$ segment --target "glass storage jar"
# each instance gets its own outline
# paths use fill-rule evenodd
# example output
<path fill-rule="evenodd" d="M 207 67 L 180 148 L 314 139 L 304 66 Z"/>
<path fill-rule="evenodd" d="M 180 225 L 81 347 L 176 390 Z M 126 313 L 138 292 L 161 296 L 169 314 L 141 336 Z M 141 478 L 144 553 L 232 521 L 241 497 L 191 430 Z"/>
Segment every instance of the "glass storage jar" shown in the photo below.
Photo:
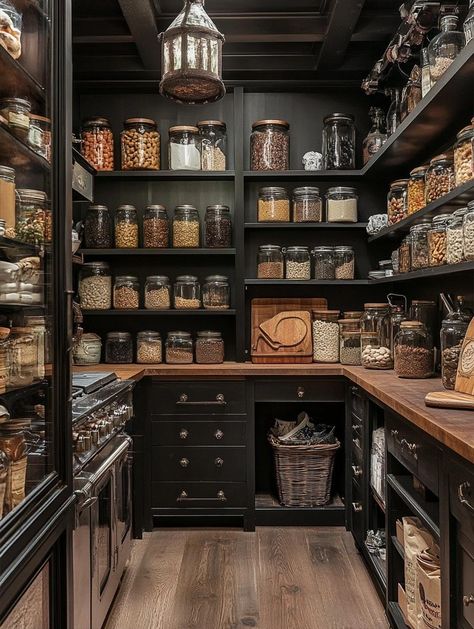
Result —
<path fill-rule="evenodd" d="M 138 248 L 139 244 L 139 238 L 138 217 L 136 208 L 132 205 L 120 205 L 115 212 L 115 248 Z"/>
<path fill-rule="evenodd" d="M 283 279 L 284 275 L 284 269 L 283 254 L 281 246 L 277 245 L 260 245 L 257 257 L 257 278 L 262 279 Z"/>
<path fill-rule="evenodd" d="M 102 342 L 100 336 L 94 333 L 84 333 L 73 339 L 73 347 L 72 352 L 74 364 L 85 366 L 99 364 L 101 359 Z"/>
<path fill-rule="evenodd" d="M 174 286 L 174 307 L 177 309 L 199 309 L 201 305 L 200 285 L 196 276 L 190 275 L 177 276 Z"/>
<path fill-rule="evenodd" d="M 121 150 L 122 170 L 160 170 L 160 135 L 155 121 L 147 118 L 130 118 L 124 121 L 124 129 L 121 133 Z"/>
<path fill-rule="evenodd" d="M 465 41 L 466 46 L 474 37 L 474 0 L 470 0 L 469 5 L 469 10 L 464 22 L 463 26 Z"/>
<path fill-rule="evenodd" d="M 452 154 L 441 154 L 432 159 L 426 174 L 425 184 L 426 204 L 431 202 L 449 193 L 454 188 L 454 168 Z"/>
<path fill-rule="evenodd" d="M 343 319 L 338 319 L 338 323 L 340 327 L 340 331 L 341 333 L 345 332 L 360 331 L 360 323 L 359 319 L 353 318 Z"/>
<path fill-rule="evenodd" d="M 212 275 L 205 278 L 205 282 L 202 288 L 202 299 L 204 308 L 210 310 L 225 310 L 230 308 L 230 285 L 227 277 L 222 275 Z"/>
<path fill-rule="evenodd" d="M 319 188 L 315 187 L 300 187 L 293 190 L 293 201 L 292 205 L 293 209 L 293 222 L 297 223 L 312 222 L 322 222 L 322 201 L 319 192 Z"/>
<path fill-rule="evenodd" d="M 363 156 L 363 160 L 364 166 L 369 160 L 369 159 L 379 151 L 387 139 L 387 135 L 384 131 L 385 114 L 383 110 L 377 107 L 371 107 L 369 110 L 369 117 L 370 115 L 372 125 L 367 135 L 364 139 L 362 144 Z"/>
<path fill-rule="evenodd" d="M 430 334 L 434 339 L 434 332 L 438 329 L 436 323 L 437 318 L 436 307 L 436 302 L 429 300 L 424 300 L 414 299 L 411 304 L 410 311 L 410 320 L 418 321 L 424 324 Z"/>
<path fill-rule="evenodd" d="M 395 347 L 395 338 L 399 331 L 402 322 L 408 319 L 408 316 L 404 308 L 400 306 L 390 306 L 390 319 L 389 323 L 390 343 L 390 347 L 393 348 Z"/>
<path fill-rule="evenodd" d="M 113 305 L 115 309 L 124 309 L 126 310 L 139 308 L 139 282 L 137 277 L 133 276 L 116 276 L 113 291 Z"/>
<path fill-rule="evenodd" d="M 444 388 L 450 390 L 454 390 L 456 379 L 459 359 L 464 339 L 469 323 L 469 319 L 465 318 L 460 312 L 452 312 L 443 320 L 440 333 L 441 353 L 441 375 Z"/>
<path fill-rule="evenodd" d="M 107 206 L 95 204 L 89 206 L 85 217 L 84 226 L 84 233 L 85 247 L 93 249 L 113 248 L 113 238 L 112 219 Z"/>
<path fill-rule="evenodd" d="M 9 368 L 9 358 L 8 337 L 5 339 L 4 335 L 0 341 L 0 393 L 4 393 L 6 390 L 8 380 Z M 1 513 L 1 507 L 0 510 Z"/>
<path fill-rule="evenodd" d="M 343 319 L 352 319 L 357 320 L 359 327 L 360 325 L 360 320 L 363 314 L 363 311 L 344 311 L 343 315 Z"/>
<path fill-rule="evenodd" d="M 418 69 L 417 78 L 410 77 L 402 92 L 402 97 L 400 111 L 400 118 L 402 122 L 415 108 L 422 98 L 422 88 L 420 71 Z"/>
<path fill-rule="evenodd" d="M 361 365 L 361 334 L 360 330 L 345 331 L 341 330 L 340 335 L 340 363 L 344 365 Z"/>
<path fill-rule="evenodd" d="M 423 324 L 418 321 L 405 321 L 401 323 L 400 330 L 395 339 L 394 362 L 395 371 L 398 377 L 415 379 L 428 378 L 433 375 L 434 367 L 434 353 L 432 340 L 431 336 Z"/>
<path fill-rule="evenodd" d="M 398 249 L 394 249 L 396 250 L 392 251 L 391 258 L 392 267 L 394 275 L 399 273 L 399 253 Z"/>
<path fill-rule="evenodd" d="M 336 363 L 339 361 L 339 325 L 338 323 L 339 311 L 335 310 L 312 310 L 313 318 L 313 362 Z"/>
<path fill-rule="evenodd" d="M 224 362 L 224 342 L 220 332 L 216 331 L 199 331 L 197 334 L 197 338 L 195 344 L 196 363 L 201 364 L 220 364 Z"/>
<path fill-rule="evenodd" d="M 289 148 L 290 142 L 289 127 L 289 123 L 283 120 L 260 120 L 252 124 L 252 131 L 250 139 L 250 167 L 252 171 L 264 171 L 266 170 L 279 171 L 289 170 Z"/>
<path fill-rule="evenodd" d="M 429 267 L 429 261 L 428 232 L 431 226 L 431 221 L 428 219 L 418 224 L 414 225 L 410 228 L 411 260 L 411 270 L 417 270 Z"/>
<path fill-rule="evenodd" d="M 171 292 L 170 281 L 167 276 L 157 275 L 146 277 L 144 300 L 145 308 L 152 310 L 166 310 L 171 308 Z"/>
<path fill-rule="evenodd" d="M 388 348 L 391 353 L 390 324 L 390 315 L 389 304 L 383 303 L 372 302 L 364 304 L 364 313 L 360 319 L 361 332 L 376 332 L 378 336 L 379 346 Z"/>
<path fill-rule="evenodd" d="M 462 262 L 464 258 L 463 220 L 464 215 L 455 215 L 455 212 L 447 222 L 446 227 L 446 260 L 447 264 L 456 264 Z"/>
<path fill-rule="evenodd" d="M 410 177 L 407 188 L 407 214 L 410 215 L 425 207 L 425 177 L 428 166 L 424 165 L 413 169 L 410 173 Z"/>
<path fill-rule="evenodd" d="M 112 283 L 109 265 L 105 262 L 90 262 L 82 265 L 79 272 L 79 281 L 78 292 L 80 300 L 80 305 L 83 310 L 107 310 L 111 308 L 112 302 L 111 296 L 112 292 Z"/>
<path fill-rule="evenodd" d="M 45 367 L 47 355 L 47 345 L 50 341 L 50 335 L 46 323 L 46 318 L 43 316 L 24 316 L 23 319 L 25 329 L 29 330 L 34 337 L 35 343 L 37 350 L 37 360 L 34 369 L 34 373 L 33 375 L 35 380 L 42 380 L 45 376 Z"/>
<path fill-rule="evenodd" d="M 474 260 L 474 200 L 467 204 L 468 209 L 464 217 L 463 222 L 463 232 L 464 254 L 464 259 L 468 261 Z"/>
<path fill-rule="evenodd" d="M 28 144 L 34 151 L 49 162 L 51 162 L 52 141 L 51 128 L 51 120 L 47 117 L 31 114 L 30 115 L 30 124 L 28 136 Z"/>
<path fill-rule="evenodd" d="M 168 333 L 165 347 L 166 349 L 166 362 L 169 364 L 189 364 L 193 362 L 193 341 L 190 333 L 182 331 L 173 331 Z"/>
<path fill-rule="evenodd" d="M 285 188 L 277 187 L 264 187 L 259 190 L 257 213 L 257 218 L 259 222 L 289 222 L 290 218 L 290 202 L 288 194 Z"/>
<path fill-rule="evenodd" d="M 330 280 L 335 279 L 335 256 L 333 247 L 323 246 L 318 246 L 313 249 L 315 275 L 315 279 L 320 280 Z"/>
<path fill-rule="evenodd" d="M 177 206 L 174 212 L 173 223 L 173 247 L 178 248 L 198 248 L 200 245 L 200 225 L 199 214 L 196 208 L 190 205 Z"/>
<path fill-rule="evenodd" d="M 407 217 L 407 193 L 408 179 L 400 179 L 402 180 L 397 180 L 391 183 L 387 198 L 387 206 L 388 224 L 393 225 Z"/>
<path fill-rule="evenodd" d="M 162 363 L 162 340 L 159 332 L 153 331 L 142 331 L 137 333 L 137 363 L 142 364 L 158 364 Z"/>
<path fill-rule="evenodd" d="M 201 169 L 204 171 L 226 171 L 227 142 L 226 123 L 215 120 L 198 121 L 197 125 L 199 132 L 201 156 Z"/>
<path fill-rule="evenodd" d="M 325 117 L 322 137 L 323 157 L 324 167 L 327 170 L 340 169 L 355 169 L 355 136 L 354 117 L 350 114 L 338 113 L 334 113 Z"/>
<path fill-rule="evenodd" d="M 454 170 L 455 186 L 459 186 L 474 178 L 474 151 L 473 147 L 474 139 L 474 125 L 472 124 L 463 128 L 457 135 L 457 140 L 454 146 Z"/>
<path fill-rule="evenodd" d="M 432 224 L 428 232 L 429 262 L 429 266 L 439 266 L 446 263 L 447 247 L 447 223 L 451 216 L 447 214 L 442 214 L 433 218 Z"/>
<path fill-rule="evenodd" d="M 358 218 L 358 195 L 356 189 L 351 187 L 338 187 L 329 188 L 326 195 L 327 203 L 326 213 L 328 222 L 357 222 Z"/>
<path fill-rule="evenodd" d="M 15 220 L 16 222 L 15 207 L 16 200 L 15 191 L 15 169 L 6 166 L 0 165 L 0 216 L 5 222 L 5 233 L 8 237 L 15 238 Z"/>
<path fill-rule="evenodd" d="M 10 420 L 0 425 L 0 453 L 4 475 L 6 468 L 5 488 L 0 512 L 4 517 L 24 501 L 27 491 L 27 475 L 30 486 L 32 466 L 28 462 L 28 452 L 29 448 L 26 438 L 27 432 L 31 425 L 31 420 L 27 419 Z M 19 625 L 14 619 L 13 624 L 9 622 L 10 615 L 5 621 L 12 626 Z M 38 475 L 43 481 L 43 469 Z M 29 601 L 32 592 L 27 595 Z M 14 613 L 17 619 L 21 616 Z"/>
<path fill-rule="evenodd" d="M 197 127 L 181 125 L 179 126 L 170 127 L 169 132 L 169 166 L 170 170 L 189 170 L 196 171 L 201 169 L 201 155 L 199 147 L 199 132 Z"/>
<path fill-rule="evenodd" d="M 0 113 L 6 121 L 13 134 L 20 138 L 23 142 L 27 143 L 30 126 L 30 118 L 31 104 L 28 100 L 20 98 L 4 98 L 0 100 Z"/>
<path fill-rule="evenodd" d="M 383 343 L 381 343 L 379 333 L 375 332 L 369 332 L 361 331 L 361 363 L 364 368 L 369 369 L 385 370 L 393 368 L 393 363 L 392 354 L 389 348 Z"/>
<path fill-rule="evenodd" d="M 305 246 L 290 246 L 285 251 L 285 278 L 291 280 L 309 280 L 311 277 L 311 266 L 309 248 Z"/>
<path fill-rule="evenodd" d="M 9 366 L 7 378 L 7 389 L 27 386 L 33 383 L 38 359 L 38 351 L 37 340 L 29 327 L 12 327 L 10 333 L 8 340 L 8 362 Z"/>
<path fill-rule="evenodd" d="M 169 247 L 169 220 L 166 208 L 163 205 L 157 204 L 155 205 L 148 205 L 145 209 L 143 219 L 143 244 L 144 248 L 165 248 Z"/>
<path fill-rule="evenodd" d="M 16 189 L 16 238 L 27 243 L 40 245 L 46 243 L 50 243 L 52 239 L 52 218 L 50 206 L 46 193 L 38 190 L 24 189 Z"/>
<path fill-rule="evenodd" d="M 464 46 L 465 42 L 464 36 L 462 32 L 457 30 L 458 24 L 458 17 L 452 14 L 441 16 L 440 23 L 441 32 L 432 39 L 428 47 L 428 52 L 430 63 L 430 73 L 433 84 L 437 82 L 449 67 Z"/>
<path fill-rule="evenodd" d="M 205 246 L 209 248 L 228 248 L 232 246 L 232 221 L 229 207 L 224 205 L 207 206 L 205 218 Z"/>
<path fill-rule="evenodd" d="M 334 249 L 335 271 L 335 279 L 354 279 L 355 267 L 355 257 L 353 248 L 349 246 L 336 246 Z"/>
<path fill-rule="evenodd" d="M 98 171 L 112 171 L 114 168 L 114 139 L 113 134 L 109 120 L 103 117 L 96 117 L 84 121 L 82 126 L 81 137 L 81 153 L 90 164 Z"/>
<path fill-rule="evenodd" d="M 22 15 L 13 3 L 8 0 L 0 0 L 0 45 L 4 47 L 11 57 L 17 59 L 21 56 L 22 48 L 21 44 L 22 28 Z M 1 517 L 1 507 L 0 509 L 0 519 Z"/>
<path fill-rule="evenodd" d="M 116 331 L 107 333 L 105 348 L 105 362 L 109 364 L 126 364 L 133 363 L 133 343 L 131 334 L 128 332 L 123 332 Z"/>

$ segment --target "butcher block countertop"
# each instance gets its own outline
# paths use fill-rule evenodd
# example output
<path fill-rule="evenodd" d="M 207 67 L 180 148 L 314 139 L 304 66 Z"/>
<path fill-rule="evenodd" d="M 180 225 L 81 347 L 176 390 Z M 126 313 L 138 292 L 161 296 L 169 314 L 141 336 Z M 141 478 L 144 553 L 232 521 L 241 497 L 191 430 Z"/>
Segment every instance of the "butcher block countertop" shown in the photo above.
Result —
<path fill-rule="evenodd" d="M 276 365 L 227 362 L 221 365 L 169 365 L 165 364 L 153 365 L 101 365 L 90 367 L 73 367 L 74 372 L 87 371 L 114 371 L 119 378 L 139 380 L 146 376 L 192 379 L 198 377 L 217 378 L 301 376 L 307 377 L 330 376 L 345 376 L 368 393 L 438 441 L 470 462 L 474 464 L 474 412 L 467 410 L 450 410 L 425 407 L 424 398 L 428 392 L 444 390 L 440 378 L 421 380 L 400 379 L 391 371 L 368 370 L 361 367 L 353 367 L 336 364 L 331 365 L 313 364 Z"/>

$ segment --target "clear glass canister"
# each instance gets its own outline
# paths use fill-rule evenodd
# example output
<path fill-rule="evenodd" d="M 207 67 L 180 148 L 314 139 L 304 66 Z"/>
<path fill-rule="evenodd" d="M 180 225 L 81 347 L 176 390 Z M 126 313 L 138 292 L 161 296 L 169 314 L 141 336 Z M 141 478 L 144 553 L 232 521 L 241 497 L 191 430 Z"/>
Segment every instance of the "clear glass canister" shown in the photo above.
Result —
<path fill-rule="evenodd" d="M 139 239 L 138 216 L 136 208 L 132 205 L 120 205 L 115 212 L 115 248 L 138 248 L 139 244 Z"/>
<path fill-rule="evenodd" d="M 230 308 L 230 285 L 227 277 L 222 275 L 213 275 L 205 278 L 205 282 L 202 288 L 202 299 L 204 308 L 210 310 L 225 310 Z"/>
<path fill-rule="evenodd" d="M 430 230 L 428 231 L 429 263 L 430 266 L 439 266 L 445 264 L 447 261 L 447 222 L 451 217 L 447 214 L 443 214 L 433 218 Z"/>
<path fill-rule="evenodd" d="M 355 269 L 355 258 L 354 249 L 349 246 L 334 246 L 335 272 L 335 279 L 354 279 Z"/>
<path fill-rule="evenodd" d="M 422 85 L 420 72 L 418 71 L 418 78 L 410 78 L 403 90 L 401 103 L 400 114 L 401 121 L 403 121 L 415 108 L 422 98 Z"/>
<path fill-rule="evenodd" d="M 328 222 L 357 222 L 358 218 L 358 195 L 356 189 L 351 187 L 333 187 L 328 189 L 326 196 L 327 202 L 327 208 L 326 210 Z"/>
<path fill-rule="evenodd" d="M 81 308 L 85 310 L 106 310 L 111 308 L 112 302 L 112 280 L 109 265 L 105 262 L 92 262 L 83 264 L 80 269 L 79 276 L 79 285 L 78 290 Z"/>
<path fill-rule="evenodd" d="M 133 362 L 133 343 L 131 334 L 128 332 L 109 332 L 106 337 L 105 352 L 105 362 L 109 364 L 128 364 Z"/>
<path fill-rule="evenodd" d="M 150 205 L 145 208 L 143 219 L 143 244 L 144 248 L 165 248 L 169 247 L 169 220 L 166 208 L 162 205 L 156 204 L 158 205 Z"/>
<path fill-rule="evenodd" d="M 195 344 L 196 363 L 201 364 L 220 364 L 224 362 L 224 342 L 221 333 L 217 331 L 201 331 L 197 333 L 197 338 Z"/>
<path fill-rule="evenodd" d="M 84 121 L 82 126 L 81 137 L 81 153 L 90 164 L 98 171 L 112 171 L 114 168 L 114 139 L 113 134 L 109 120 L 103 117 L 96 117 Z"/>
<path fill-rule="evenodd" d="M 27 143 L 30 126 L 30 118 L 31 104 L 28 100 L 20 98 L 5 98 L 0 100 L 0 113 L 7 122 L 9 127 L 13 133 Z"/>
<path fill-rule="evenodd" d="M 15 4 L 7 0 L 0 0 L 0 45 L 4 47 L 11 57 L 18 59 L 22 53 L 22 46 L 21 42 L 22 34 L 22 21 L 23 23 L 22 13 L 16 8 Z M 1 508 L 0 510 L 0 518 L 1 516 Z"/>
<path fill-rule="evenodd" d="M 160 170 L 160 135 L 157 129 L 157 125 L 155 121 L 147 118 L 130 118 L 124 121 L 124 129 L 121 134 L 121 146 L 122 170 Z"/>
<path fill-rule="evenodd" d="M 199 131 L 201 155 L 201 169 L 204 171 L 226 171 L 227 142 L 226 123 L 215 120 L 198 121 L 197 126 Z"/>
<path fill-rule="evenodd" d="M 464 258 L 463 219 L 465 215 L 452 215 L 450 219 L 447 221 L 446 228 L 446 260 L 447 264 L 456 264 L 462 262 Z"/>
<path fill-rule="evenodd" d="M 400 179 L 402 180 L 397 180 L 391 183 L 387 198 L 387 206 L 388 222 L 390 226 L 406 218 L 408 206 L 407 205 L 407 195 L 408 179 Z"/>
<path fill-rule="evenodd" d="M 193 341 L 190 333 L 182 331 L 174 331 L 168 333 L 166 344 L 166 362 L 170 364 L 189 364 L 193 362 Z"/>
<path fill-rule="evenodd" d="M 442 323 L 440 334 L 441 350 L 441 372 L 443 387 L 449 390 L 454 390 L 456 379 L 459 359 L 465 335 L 469 324 L 469 320 L 467 320 L 457 312 L 453 312 L 448 315 Z"/>
<path fill-rule="evenodd" d="M 290 203 L 289 196 L 285 188 L 277 187 L 264 187 L 259 190 L 257 213 L 258 222 L 290 222 Z"/>
<path fill-rule="evenodd" d="M 340 331 L 341 333 L 345 332 L 360 331 L 360 323 L 359 319 L 353 318 L 347 318 L 349 319 L 343 318 L 345 319 L 338 319 L 338 323 L 340 327 Z"/>
<path fill-rule="evenodd" d="M 229 207 L 224 205 L 207 206 L 205 218 L 205 246 L 209 248 L 228 248 L 232 246 L 232 221 Z"/>
<path fill-rule="evenodd" d="M 116 276 L 113 291 L 113 305 L 115 309 L 139 309 L 139 282 L 137 277 L 133 276 Z"/>
<path fill-rule="evenodd" d="M 35 343 L 37 350 L 37 360 L 34 369 L 34 380 L 42 380 L 45 376 L 45 367 L 47 356 L 47 346 L 50 341 L 50 331 L 47 325 L 47 319 L 43 316 L 24 316 L 24 325 L 35 338 Z"/>
<path fill-rule="evenodd" d="M 441 154 L 432 159 L 426 174 L 425 186 L 426 204 L 431 202 L 449 193 L 454 188 L 454 166 L 451 154 Z"/>
<path fill-rule="evenodd" d="M 391 258 L 393 273 L 398 275 L 399 271 L 399 253 L 398 249 L 394 249 L 396 250 L 392 251 Z"/>
<path fill-rule="evenodd" d="M 469 5 L 469 10 L 464 22 L 463 27 L 465 38 L 465 42 L 466 46 L 474 37 L 474 0 L 470 0 Z"/>
<path fill-rule="evenodd" d="M 85 216 L 84 227 L 84 233 L 85 247 L 93 249 L 109 248 L 113 247 L 113 227 L 112 218 L 106 205 L 90 205 Z"/>
<path fill-rule="evenodd" d="M 51 120 L 47 117 L 31 114 L 30 115 L 30 126 L 28 136 L 28 144 L 33 150 L 49 162 L 51 162 L 52 141 L 51 128 Z"/>
<path fill-rule="evenodd" d="M 22 189 L 16 189 L 16 238 L 27 243 L 40 245 L 46 243 L 50 243 L 52 239 L 52 217 L 49 202 L 46 193 L 38 190 Z"/>
<path fill-rule="evenodd" d="M 191 170 L 196 171 L 201 169 L 201 155 L 199 147 L 199 131 L 197 127 L 193 126 L 181 126 L 170 127 L 169 132 L 169 166 L 170 170 Z"/>
<path fill-rule="evenodd" d="M 314 362 L 331 363 L 337 363 L 339 360 L 339 325 L 338 323 L 339 311 L 333 310 L 313 310 L 313 358 Z"/>
<path fill-rule="evenodd" d="M 37 339 L 29 327 L 15 327 L 11 329 L 8 341 L 9 368 L 7 378 L 7 388 L 14 388 L 26 386 L 32 384 L 34 380 L 38 357 L 38 352 Z"/>
<path fill-rule="evenodd" d="M 361 334 L 361 363 L 364 368 L 382 370 L 393 369 L 393 364 L 392 353 L 385 343 L 381 343 L 379 333 L 375 332 L 363 332 Z"/>
<path fill-rule="evenodd" d="M 190 205 L 177 206 L 174 212 L 173 223 L 173 247 L 178 248 L 198 248 L 200 245 L 200 225 L 199 214 L 196 208 Z"/>
<path fill-rule="evenodd" d="M 472 200 L 468 205 L 468 210 L 465 215 L 463 221 L 463 232 L 464 254 L 464 259 L 469 261 L 474 259 L 474 203 Z"/>
<path fill-rule="evenodd" d="M 334 248 L 326 246 L 318 246 L 313 249 L 315 275 L 315 279 L 320 280 L 330 280 L 335 279 L 336 265 Z"/>
<path fill-rule="evenodd" d="M 0 343 L 0 393 L 5 393 L 8 381 L 9 367 L 8 337 L 2 336 Z M 8 331 L 8 335 L 11 333 Z"/>
<path fill-rule="evenodd" d="M 410 311 L 410 320 L 422 322 L 433 338 L 436 330 L 437 332 L 437 321 L 436 302 L 431 300 L 424 300 L 414 299 L 411 304 Z"/>
<path fill-rule="evenodd" d="M 146 277 L 144 300 L 145 309 L 156 310 L 166 310 L 171 308 L 171 292 L 170 281 L 167 276 L 157 275 Z"/>
<path fill-rule="evenodd" d="M 428 378 L 433 375 L 434 367 L 434 355 L 433 344 L 431 336 L 424 325 L 418 321 L 405 321 L 401 323 L 400 330 L 395 339 L 394 360 L 394 367 L 398 377 L 415 379 Z"/>
<path fill-rule="evenodd" d="M 429 267 L 429 257 L 428 232 L 431 226 L 431 222 L 429 219 L 418 224 L 414 225 L 410 228 L 411 258 L 411 270 L 417 270 Z"/>
<path fill-rule="evenodd" d="M 442 16 L 440 22 L 441 32 L 432 39 L 428 47 L 428 52 L 430 64 L 430 70 L 431 78 L 433 83 L 437 82 L 449 67 L 464 46 L 465 41 L 463 32 L 457 30 L 458 24 L 458 16 L 450 14 Z"/>
<path fill-rule="evenodd" d="M 471 124 L 460 131 L 457 135 L 457 140 L 454 146 L 454 169 L 455 185 L 459 186 L 474 178 L 474 151 L 473 147 L 474 139 L 474 125 Z"/>
<path fill-rule="evenodd" d="M 15 236 L 16 215 L 15 206 L 16 202 L 15 187 L 15 170 L 6 166 L 0 165 L 0 193 L 1 207 L 0 216 L 5 222 L 5 234 L 9 237 L 14 238 Z"/>
<path fill-rule="evenodd" d="M 293 201 L 292 205 L 293 209 L 293 222 L 297 223 L 312 222 L 322 222 L 322 201 L 319 192 L 319 188 L 315 187 L 301 187 L 293 190 Z"/>
<path fill-rule="evenodd" d="M 322 139 L 324 168 L 327 170 L 340 169 L 355 169 L 355 135 L 354 118 L 351 114 L 333 113 L 324 118 L 324 123 Z"/>
<path fill-rule="evenodd" d="M 277 245 L 260 245 L 257 258 L 257 277 L 260 279 L 283 279 L 284 275 L 284 260 L 281 246 Z"/>
<path fill-rule="evenodd" d="M 160 364 L 162 361 L 162 340 L 159 332 L 151 331 L 142 331 L 137 333 L 137 363 L 142 364 Z"/>
<path fill-rule="evenodd" d="M 95 365 L 100 363 L 101 357 L 102 344 L 101 337 L 93 333 L 83 333 L 77 338 L 73 338 L 73 347 L 72 351 L 73 359 L 75 365 L 81 365 L 85 366 L 90 365 Z"/>
<path fill-rule="evenodd" d="M 344 311 L 343 315 L 343 319 L 346 320 L 350 319 L 357 320 L 358 325 L 360 328 L 360 320 L 363 314 L 363 311 Z"/>
<path fill-rule="evenodd" d="M 340 337 L 340 363 L 346 365 L 361 365 L 361 334 L 360 330 L 344 331 L 341 328 Z"/>
<path fill-rule="evenodd" d="M 289 153 L 290 145 L 289 122 L 282 120 L 260 120 L 252 124 L 252 131 L 250 139 L 250 167 L 252 171 L 262 171 L 266 170 L 279 171 L 289 170 Z"/>
<path fill-rule="evenodd" d="M 364 313 L 360 319 L 361 332 L 377 332 L 379 345 L 386 348 L 391 352 L 390 314 L 389 304 L 373 302 L 364 304 Z"/>
<path fill-rule="evenodd" d="M 177 309 L 199 309 L 201 305 L 200 285 L 196 276 L 188 275 L 177 276 L 174 286 L 174 307 Z"/>
<path fill-rule="evenodd" d="M 311 277 L 311 265 L 309 248 L 305 246 L 291 246 L 286 249 L 285 254 L 285 275 L 286 279 L 295 280 L 309 280 Z"/>
<path fill-rule="evenodd" d="M 424 165 L 416 168 L 411 171 L 407 189 L 407 214 L 410 215 L 421 209 L 425 206 L 425 177 L 428 166 Z"/>

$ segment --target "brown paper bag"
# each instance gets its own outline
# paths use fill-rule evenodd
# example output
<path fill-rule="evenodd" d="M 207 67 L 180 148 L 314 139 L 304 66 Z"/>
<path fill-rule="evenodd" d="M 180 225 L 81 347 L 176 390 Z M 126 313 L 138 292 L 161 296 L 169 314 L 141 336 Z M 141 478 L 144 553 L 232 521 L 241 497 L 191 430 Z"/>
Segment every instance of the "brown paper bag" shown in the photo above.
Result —
<path fill-rule="evenodd" d="M 416 569 L 417 555 L 434 545 L 434 541 L 429 532 L 424 529 L 419 519 L 411 517 L 403 517 L 404 539 L 405 563 L 405 589 L 407 600 L 407 611 L 408 621 L 411 627 L 417 628 L 416 603 Z"/>
<path fill-rule="evenodd" d="M 436 545 L 417 555 L 416 570 L 416 605 L 417 629 L 441 629 L 441 579 L 440 566 L 439 549 Z"/>

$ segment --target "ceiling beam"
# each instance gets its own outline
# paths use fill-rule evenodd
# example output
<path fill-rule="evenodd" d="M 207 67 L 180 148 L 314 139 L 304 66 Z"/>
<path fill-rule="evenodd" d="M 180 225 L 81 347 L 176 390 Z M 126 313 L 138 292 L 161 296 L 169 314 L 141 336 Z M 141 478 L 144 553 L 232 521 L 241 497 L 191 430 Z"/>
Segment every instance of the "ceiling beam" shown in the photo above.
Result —
<path fill-rule="evenodd" d="M 134 0 L 118 0 L 120 6 L 127 24 L 134 39 L 141 59 L 145 69 L 153 69 L 160 65 L 161 50 L 158 38 L 159 33 L 156 24 L 156 18 L 154 10 L 149 0 L 141 0 L 139 3 Z"/>
<path fill-rule="evenodd" d="M 354 31 L 366 0 L 334 0 L 324 41 L 321 47 L 316 63 L 315 70 L 322 69 L 322 70 L 338 68 L 343 62 Z"/>

